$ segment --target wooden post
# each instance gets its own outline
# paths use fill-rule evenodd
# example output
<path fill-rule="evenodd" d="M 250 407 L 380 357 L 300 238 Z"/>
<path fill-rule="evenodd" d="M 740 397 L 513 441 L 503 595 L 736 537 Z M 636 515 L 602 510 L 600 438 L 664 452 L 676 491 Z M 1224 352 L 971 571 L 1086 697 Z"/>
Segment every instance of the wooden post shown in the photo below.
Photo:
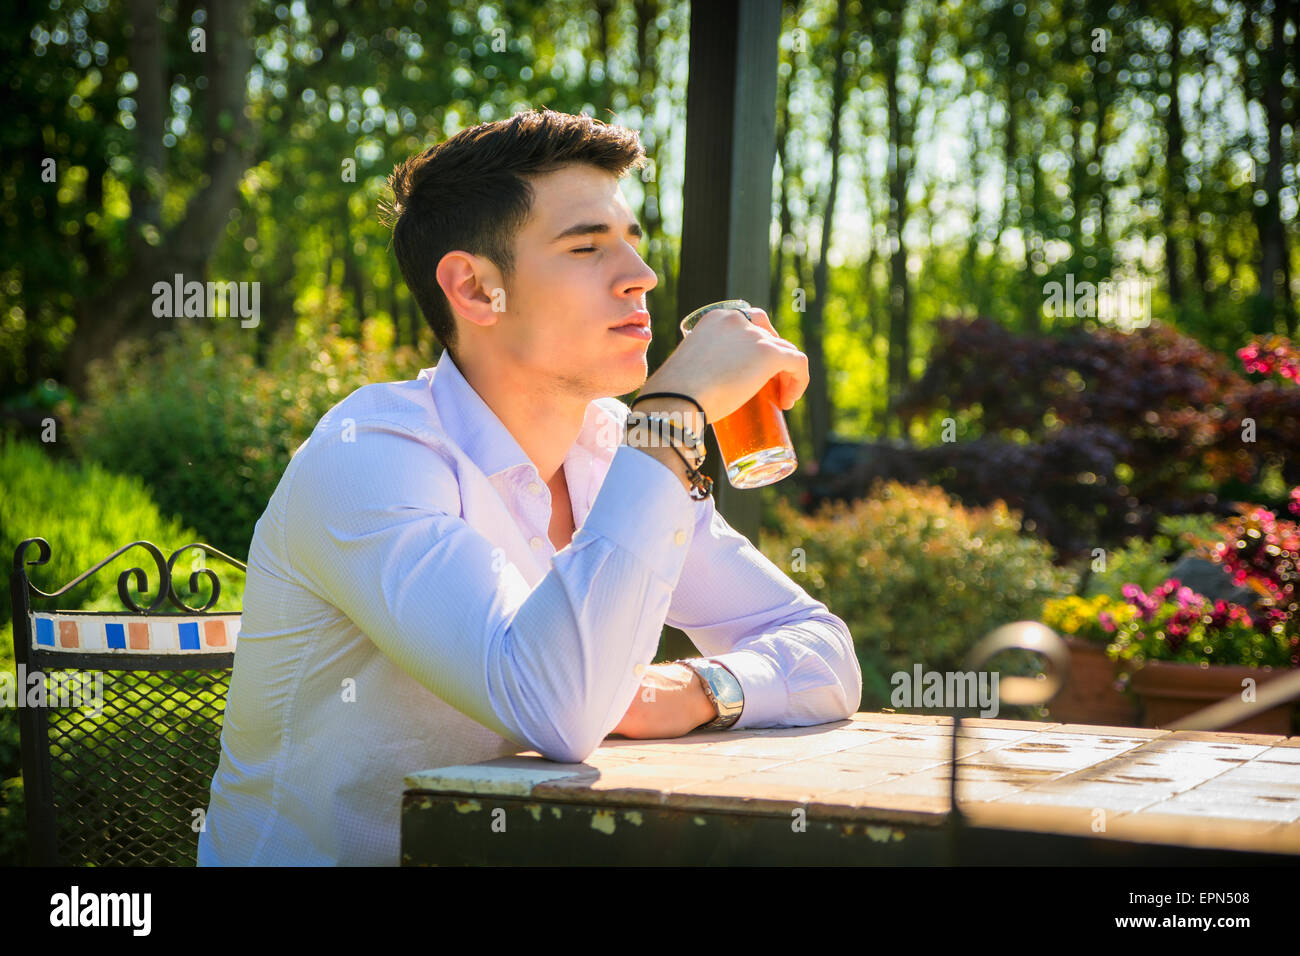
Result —
<path fill-rule="evenodd" d="M 693 0 L 691 7 L 682 248 L 677 307 L 678 318 L 711 301 L 741 297 L 758 308 L 769 309 L 770 271 L 769 239 L 775 147 L 775 115 L 777 91 L 778 39 L 781 22 L 781 0 Z M 731 487 L 721 468 L 716 443 L 710 429 L 707 466 L 714 481 L 718 510 L 736 530 L 758 543 L 760 490 L 740 491 Z"/>

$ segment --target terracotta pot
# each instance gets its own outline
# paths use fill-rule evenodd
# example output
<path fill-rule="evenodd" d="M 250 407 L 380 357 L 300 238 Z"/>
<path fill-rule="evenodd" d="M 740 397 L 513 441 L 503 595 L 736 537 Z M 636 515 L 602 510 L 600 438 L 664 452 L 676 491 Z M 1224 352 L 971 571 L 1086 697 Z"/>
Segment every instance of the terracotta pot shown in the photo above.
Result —
<path fill-rule="evenodd" d="M 1051 719 L 1056 721 L 1111 726 L 1137 726 L 1138 717 L 1136 703 L 1132 697 L 1114 687 L 1119 667 L 1106 656 L 1104 648 L 1083 639 L 1067 635 L 1063 638 L 1070 651 L 1070 673 L 1065 685 L 1057 696 L 1047 707 Z"/>
<path fill-rule="evenodd" d="M 1240 697 L 1243 678 L 1255 678 L 1257 689 L 1269 681 L 1290 672 L 1285 669 L 1266 669 L 1241 666 L 1215 665 L 1203 668 L 1197 664 L 1160 661 L 1149 661 L 1144 667 L 1133 672 L 1132 687 L 1139 697 L 1142 705 L 1142 726 L 1161 727 L 1228 697 Z M 1220 729 L 1242 732 L 1290 735 L 1294 702 L 1286 702 L 1239 723 Z"/>

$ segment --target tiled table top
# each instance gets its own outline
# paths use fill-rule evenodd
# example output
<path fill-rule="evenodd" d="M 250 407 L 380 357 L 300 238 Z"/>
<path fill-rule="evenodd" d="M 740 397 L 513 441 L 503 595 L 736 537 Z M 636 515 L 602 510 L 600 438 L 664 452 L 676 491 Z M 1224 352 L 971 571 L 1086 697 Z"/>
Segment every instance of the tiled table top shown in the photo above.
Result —
<path fill-rule="evenodd" d="M 963 719 L 958 752 L 960 807 L 971 825 L 1183 845 L 1300 854 L 1300 737 L 1156 730 L 988 719 Z M 864 712 L 842 721 L 805 728 L 702 732 L 668 740 L 638 741 L 609 737 L 585 764 L 560 764 L 532 752 L 473 765 L 438 768 L 410 774 L 405 781 L 408 791 L 514 796 L 565 802 L 787 814 L 802 806 L 810 817 L 911 824 L 942 823 L 949 807 L 951 717 Z"/>

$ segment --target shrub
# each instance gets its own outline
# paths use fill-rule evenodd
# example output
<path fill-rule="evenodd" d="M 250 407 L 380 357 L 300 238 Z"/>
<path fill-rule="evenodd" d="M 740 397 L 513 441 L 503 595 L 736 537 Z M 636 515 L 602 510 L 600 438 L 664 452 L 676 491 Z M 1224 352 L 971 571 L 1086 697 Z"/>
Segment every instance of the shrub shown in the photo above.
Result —
<path fill-rule="evenodd" d="M 6 492 L 0 499 L 0 548 L 8 564 L 19 541 L 38 536 L 47 539 L 52 550 L 49 563 L 27 569 L 34 586 L 49 592 L 67 583 L 122 546 L 136 540 L 151 540 L 166 553 L 199 539 L 194 531 L 186 529 L 176 517 L 166 517 L 137 478 L 111 474 L 95 463 L 81 464 L 54 460 L 39 445 L 11 438 L 0 440 L 0 481 Z M 153 561 L 143 549 L 137 548 L 124 553 L 85 582 L 52 602 L 52 606 L 68 610 L 106 610 L 122 608 L 117 593 L 117 576 L 130 567 L 144 568 L 153 597 L 159 582 Z M 8 622 L 13 614 L 7 587 L 0 598 L 0 622 Z M 238 576 L 233 600 L 242 592 L 242 574 Z M 38 556 L 34 547 L 25 554 L 29 561 Z M 223 607 L 227 596 L 223 587 Z"/>
<path fill-rule="evenodd" d="M 1105 570 L 1088 573 L 1082 592 L 1087 598 L 1102 594 L 1118 599 L 1124 584 L 1136 584 L 1146 590 L 1151 590 L 1167 579 L 1173 566 L 1182 556 L 1206 551 L 1216 537 L 1216 530 L 1224 518 L 1211 514 L 1200 515 L 1162 516 L 1158 521 L 1156 534 L 1149 539 L 1134 537 L 1126 539 L 1125 546 L 1105 554 Z"/>
<path fill-rule="evenodd" d="M 413 378 L 423 365 L 411 347 L 391 348 L 391 325 L 367 320 L 360 342 L 330 331 L 318 337 L 279 339 L 271 348 L 264 368 L 256 365 L 247 350 L 250 344 L 234 325 L 180 323 L 176 332 L 148 342 L 123 342 L 107 362 L 96 363 L 91 371 L 87 400 L 70 427 L 76 450 L 118 472 L 141 476 L 162 508 L 178 513 L 212 545 L 244 561 L 253 530 L 292 455 L 326 411 L 356 389 L 370 382 Z"/>
<path fill-rule="evenodd" d="M 1245 666 L 1300 667 L 1300 608 L 1294 588 L 1300 557 L 1300 526 L 1264 508 L 1240 505 L 1238 517 L 1225 522 L 1169 521 L 1163 527 L 1168 532 L 1180 532 L 1181 545 L 1209 554 L 1229 571 L 1235 584 L 1249 586 L 1243 593 L 1256 596 L 1252 607 L 1203 595 L 1167 573 L 1169 566 L 1164 561 L 1168 538 L 1158 545 L 1139 542 L 1131 544 L 1139 560 L 1117 562 L 1088 583 L 1093 597 L 1048 601 L 1044 608 L 1044 622 L 1063 632 L 1106 644 L 1109 657 L 1139 666 L 1148 660 Z M 1290 509 L 1300 515 L 1300 489 L 1291 491 Z M 1163 579 L 1154 587 L 1147 582 L 1154 577 Z M 1221 539 L 1215 543 L 1208 538 L 1211 531 Z"/>
<path fill-rule="evenodd" d="M 1214 546 L 1213 557 L 1231 573 L 1235 583 L 1247 586 L 1260 596 L 1256 616 L 1282 629 L 1291 639 L 1294 645 L 1300 645 L 1300 597 L 1296 592 L 1296 581 L 1300 573 L 1300 524 L 1277 516 L 1265 508 L 1241 506 L 1239 516 L 1225 523 L 1225 539 Z M 1291 491 L 1290 510 L 1300 516 L 1300 486 Z M 1300 659 L 1292 659 L 1292 666 L 1300 666 Z"/>
<path fill-rule="evenodd" d="M 1021 518 L 1000 502 L 981 509 L 966 509 L 936 487 L 877 484 L 869 497 L 853 504 L 830 502 L 812 516 L 802 515 L 781 498 L 775 502 L 784 531 L 763 538 L 763 551 L 794 580 L 846 622 L 857 646 L 864 677 L 863 708 L 889 706 L 891 674 L 921 663 L 926 670 L 965 670 L 964 656 L 984 634 L 1005 623 L 1037 618 L 1045 598 L 1068 594 L 1076 583 L 1074 573 L 1054 566 L 1050 545 L 1021 533 Z"/>
<path fill-rule="evenodd" d="M 975 441 L 947 442 L 927 451 L 938 459 L 925 476 L 977 506 L 1000 497 L 1019 510 L 1064 556 L 1117 543 L 1133 534 L 1150 535 L 1161 515 L 1227 512 L 1220 498 L 1254 491 L 1267 466 L 1278 467 L 1285 479 L 1296 471 L 1300 390 L 1252 383 L 1232 368 L 1228 359 L 1159 322 L 1131 333 L 1104 328 L 1091 331 L 1074 328 L 1048 335 L 1016 334 L 983 317 L 972 321 L 943 320 L 925 372 L 900 407 L 907 414 L 951 415 L 969 423 Z M 1244 427 L 1256 433 L 1243 442 Z"/>

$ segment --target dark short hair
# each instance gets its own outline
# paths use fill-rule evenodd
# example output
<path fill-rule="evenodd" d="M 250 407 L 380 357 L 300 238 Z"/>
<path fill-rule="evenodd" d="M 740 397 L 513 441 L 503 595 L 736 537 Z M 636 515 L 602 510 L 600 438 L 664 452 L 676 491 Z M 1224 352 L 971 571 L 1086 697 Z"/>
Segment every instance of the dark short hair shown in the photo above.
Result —
<path fill-rule="evenodd" d="M 525 177 L 547 173 L 571 164 L 589 164 L 621 178 L 630 170 L 645 165 L 645 153 L 636 131 L 604 123 L 591 117 L 546 110 L 533 110 L 463 130 L 397 165 L 388 181 L 393 201 L 381 210 L 393 228 L 392 243 L 402 276 L 441 345 L 456 359 L 456 331 L 451 307 L 436 278 L 436 266 L 449 251 L 460 250 L 489 259 L 508 281 L 514 274 L 514 244 L 519 229 L 528 221 L 535 193 Z"/>

